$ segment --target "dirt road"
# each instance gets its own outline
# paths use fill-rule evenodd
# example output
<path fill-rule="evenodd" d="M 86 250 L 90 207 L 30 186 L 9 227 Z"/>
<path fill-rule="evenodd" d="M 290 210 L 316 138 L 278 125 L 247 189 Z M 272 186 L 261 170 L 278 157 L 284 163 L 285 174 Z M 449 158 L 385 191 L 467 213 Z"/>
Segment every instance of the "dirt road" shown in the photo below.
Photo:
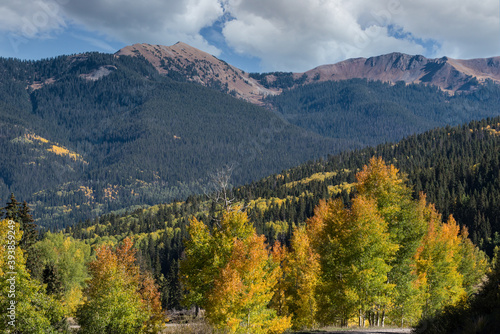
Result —
<path fill-rule="evenodd" d="M 317 334 L 315 333 L 322 334 L 410 334 L 413 330 L 410 328 L 367 328 L 365 329 L 347 329 L 341 330 L 323 331 L 303 332 L 299 334 Z"/>

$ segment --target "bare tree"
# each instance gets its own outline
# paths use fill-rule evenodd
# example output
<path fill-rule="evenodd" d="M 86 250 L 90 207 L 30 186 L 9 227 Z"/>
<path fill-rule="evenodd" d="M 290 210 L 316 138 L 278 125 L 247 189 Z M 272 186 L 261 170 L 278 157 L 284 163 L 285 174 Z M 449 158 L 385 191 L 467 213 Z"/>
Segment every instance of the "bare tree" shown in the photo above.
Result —
<path fill-rule="evenodd" d="M 235 210 L 234 203 L 235 199 L 231 192 L 232 187 L 230 182 L 235 165 L 234 163 L 225 165 L 209 175 L 209 181 L 207 186 L 203 190 L 204 194 L 220 209 L 216 209 L 217 212 L 223 211 L 228 212 Z M 211 218 L 218 224 L 218 220 L 214 217 Z M 238 211 L 242 209 L 238 207 Z"/>
<path fill-rule="evenodd" d="M 217 170 L 212 174 L 210 176 L 212 185 L 215 191 L 212 195 L 212 199 L 217 203 L 222 203 L 223 209 L 227 212 L 231 211 L 231 206 L 234 201 L 234 197 L 229 197 L 230 187 L 231 189 L 230 181 L 234 168 L 234 164 L 228 164 Z"/>

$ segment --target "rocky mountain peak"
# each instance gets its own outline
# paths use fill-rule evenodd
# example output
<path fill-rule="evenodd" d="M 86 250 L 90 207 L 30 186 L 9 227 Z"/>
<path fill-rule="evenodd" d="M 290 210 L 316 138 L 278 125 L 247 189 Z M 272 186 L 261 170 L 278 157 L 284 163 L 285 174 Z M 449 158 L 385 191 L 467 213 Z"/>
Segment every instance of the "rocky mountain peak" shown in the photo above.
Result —
<path fill-rule="evenodd" d="M 178 42 L 172 46 L 168 46 L 145 44 L 135 44 L 124 48 L 118 51 L 115 55 L 142 56 L 146 59 L 162 74 L 176 78 L 199 83 L 205 86 L 212 87 L 248 101 L 257 104 L 261 104 L 262 97 L 268 94 L 276 94 L 278 90 L 271 90 L 264 87 L 242 70 L 235 67 L 216 57 L 182 42 Z"/>
<path fill-rule="evenodd" d="M 302 73 L 292 73 L 293 85 L 300 85 L 323 81 L 338 80 L 344 80 L 358 78 L 388 82 L 423 83 L 437 86 L 446 91 L 453 93 L 457 91 L 468 91 L 487 80 L 500 82 L 500 57 L 481 59 L 462 60 L 445 57 L 432 59 L 419 55 L 410 55 L 398 52 L 366 58 L 354 58 L 333 64 L 323 65 Z M 216 88 L 237 97 L 256 104 L 262 104 L 263 97 L 272 94 L 278 94 L 283 90 L 291 86 L 281 87 L 277 84 L 269 85 L 276 81 L 276 73 L 262 74 L 251 76 L 243 71 L 209 54 L 182 42 L 178 42 L 171 46 L 144 44 L 135 44 L 119 50 L 116 55 L 142 56 L 153 64 L 160 73 L 174 78 L 197 82 L 203 85 Z"/>

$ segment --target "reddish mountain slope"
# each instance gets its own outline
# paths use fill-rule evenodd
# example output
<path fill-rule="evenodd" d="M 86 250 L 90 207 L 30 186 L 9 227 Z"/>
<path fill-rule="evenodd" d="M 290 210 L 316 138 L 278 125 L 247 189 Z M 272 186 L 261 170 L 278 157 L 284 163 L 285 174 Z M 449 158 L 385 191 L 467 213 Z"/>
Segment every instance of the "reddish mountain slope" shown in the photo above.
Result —
<path fill-rule="evenodd" d="M 500 83 L 500 57 L 484 59 L 459 60 L 445 57 L 436 59 L 429 59 L 420 55 L 414 56 L 398 53 L 389 54 L 375 57 L 350 59 L 333 65 L 323 65 L 306 72 L 307 78 L 306 83 L 317 81 L 342 80 L 356 78 L 365 78 L 371 80 L 377 80 L 389 82 L 405 81 L 407 83 L 425 83 L 434 85 L 451 92 L 469 90 L 473 84 L 484 82 L 487 78 Z M 293 75 L 298 78 L 305 73 L 297 73 Z"/>
<path fill-rule="evenodd" d="M 489 79 L 495 82 L 500 82 L 500 57 L 481 59 L 461 60 L 444 57 L 435 59 L 429 59 L 420 55 L 415 56 L 399 53 L 393 53 L 374 57 L 349 59 L 335 64 L 323 65 L 302 73 L 294 73 L 292 77 L 303 84 L 313 83 L 318 81 L 341 80 L 360 78 L 390 82 L 403 81 L 407 83 L 422 83 L 434 85 L 452 93 L 458 91 L 467 91 Z M 184 79 L 220 89 L 235 96 L 256 104 L 262 104 L 262 98 L 269 94 L 279 94 L 282 90 L 278 88 L 266 88 L 265 82 L 271 82 L 275 80 L 273 73 L 265 76 L 266 80 L 258 80 L 250 77 L 249 74 L 207 53 L 181 42 L 171 46 L 165 46 L 145 44 L 135 44 L 119 50 L 115 55 L 140 55 L 144 57 L 154 65 L 160 73 L 171 76 L 180 76 Z M 298 80 L 305 77 L 305 81 Z"/>
<path fill-rule="evenodd" d="M 160 73 L 174 76 L 177 74 L 181 75 L 190 81 L 197 82 L 206 86 L 220 88 L 228 93 L 253 103 L 260 104 L 261 97 L 268 94 L 275 94 L 279 90 L 274 90 L 266 89 L 255 80 L 249 77 L 247 73 L 207 53 L 181 42 L 179 42 L 171 46 L 167 46 L 144 44 L 135 44 L 124 48 L 118 51 L 115 55 L 129 55 L 133 56 L 140 55 L 150 61 Z"/>

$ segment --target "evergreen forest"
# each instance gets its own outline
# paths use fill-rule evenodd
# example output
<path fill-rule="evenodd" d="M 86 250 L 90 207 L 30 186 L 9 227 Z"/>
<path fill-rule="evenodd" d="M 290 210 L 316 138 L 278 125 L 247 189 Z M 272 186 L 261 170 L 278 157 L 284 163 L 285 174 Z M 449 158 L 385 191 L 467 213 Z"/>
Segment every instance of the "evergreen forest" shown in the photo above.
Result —
<path fill-rule="evenodd" d="M 210 176 L 226 165 L 233 165 L 231 184 L 236 186 L 251 182 L 303 163 L 343 152 L 395 141 L 439 126 L 454 125 L 499 115 L 499 86 L 487 82 L 469 93 L 450 95 L 430 86 L 380 83 L 357 79 L 344 81 L 307 84 L 288 73 L 274 72 L 275 79 L 271 84 L 284 90 L 282 94 L 265 98 L 265 109 L 237 99 L 215 87 L 209 88 L 188 81 L 181 75 L 161 75 L 145 58 L 96 53 L 86 53 L 35 61 L 22 61 L 14 59 L 0 59 L 0 153 L 9 159 L 0 160 L 0 198 L 5 202 L 12 192 L 29 203 L 38 227 L 54 230 L 112 212 L 124 213 L 145 205 L 149 206 L 184 199 L 191 194 L 207 193 Z M 251 74 L 256 80 L 266 75 Z"/>

